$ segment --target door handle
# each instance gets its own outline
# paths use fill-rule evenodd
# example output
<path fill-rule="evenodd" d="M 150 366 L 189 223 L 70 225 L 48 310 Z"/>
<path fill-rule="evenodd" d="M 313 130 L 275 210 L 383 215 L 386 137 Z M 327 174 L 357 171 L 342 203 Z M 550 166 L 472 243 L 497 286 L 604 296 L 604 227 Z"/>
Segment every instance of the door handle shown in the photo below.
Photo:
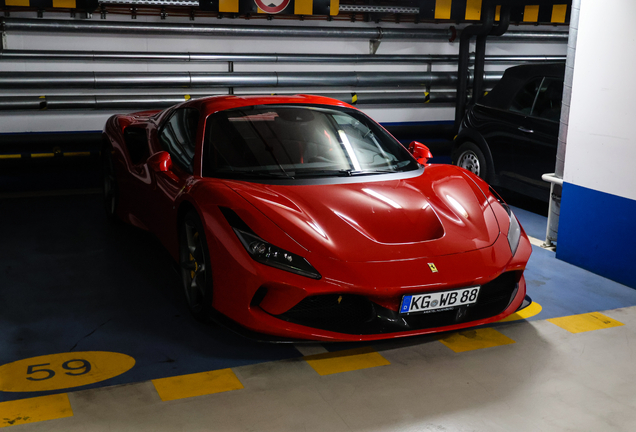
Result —
<path fill-rule="evenodd" d="M 525 133 L 534 133 L 534 131 L 530 129 L 527 129 L 521 126 L 517 129 Z"/>

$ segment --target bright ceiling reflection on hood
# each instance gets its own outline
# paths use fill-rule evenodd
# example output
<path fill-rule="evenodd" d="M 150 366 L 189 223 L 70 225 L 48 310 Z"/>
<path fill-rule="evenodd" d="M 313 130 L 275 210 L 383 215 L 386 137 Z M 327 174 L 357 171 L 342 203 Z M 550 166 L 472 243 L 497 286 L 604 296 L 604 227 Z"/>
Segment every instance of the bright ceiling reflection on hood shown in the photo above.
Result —
<path fill-rule="evenodd" d="M 326 233 L 317 223 L 309 221 L 306 222 L 306 223 L 319 234 L 326 239 L 328 238 Z"/>
<path fill-rule="evenodd" d="M 394 208 L 399 209 L 403 208 L 402 207 L 402 206 L 393 200 L 371 189 L 367 188 L 363 188 L 362 191 L 371 196 L 389 205 Z"/>
<path fill-rule="evenodd" d="M 451 196 L 450 195 L 446 195 L 446 197 L 449 202 L 457 212 L 461 214 L 464 218 L 468 218 L 468 213 L 462 205 L 455 199 Z"/>

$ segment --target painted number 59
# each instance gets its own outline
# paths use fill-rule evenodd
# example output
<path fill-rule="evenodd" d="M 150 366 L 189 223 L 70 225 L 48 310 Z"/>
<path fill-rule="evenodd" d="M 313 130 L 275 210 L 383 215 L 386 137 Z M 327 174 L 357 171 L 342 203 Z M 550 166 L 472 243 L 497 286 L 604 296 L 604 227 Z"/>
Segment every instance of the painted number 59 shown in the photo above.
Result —
<path fill-rule="evenodd" d="M 62 368 L 72 372 L 65 372 L 66 375 L 74 376 L 83 375 L 89 373 L 91 369 L 91 364 L 87 360 L 81 359 L 73 359 L 67 361 L 62 364 Z M 55 376 L 55 371 L 44 367 L 45 366 L 50 366 L 50 363 L 45 363 L 43 364 L 29 365 L 27 368 L 27 375 L 36 375 L 34 376 L 29 376 L 25 379 L 32 381 L 41 381 L 49 379 Z"/>

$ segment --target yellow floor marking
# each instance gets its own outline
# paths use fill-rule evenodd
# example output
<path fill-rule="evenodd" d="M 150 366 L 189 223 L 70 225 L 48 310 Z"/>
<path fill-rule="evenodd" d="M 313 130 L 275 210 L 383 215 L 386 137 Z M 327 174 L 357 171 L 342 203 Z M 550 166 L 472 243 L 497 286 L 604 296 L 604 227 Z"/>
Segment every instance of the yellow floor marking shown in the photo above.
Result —
<path fill-rule="evenodd" d="M 124 373 L 132 368 L 135 364 L 135 359 L 125 354 L 111 352 L 90 351 L 86 352 L 71 352 L 47 355 L 24 359 L 0 366 L 0 391 L 7 392 L 28 392 L 58 390 L 82 386 L 106 380 Z"/>
<path fill-rule="evenodd" d="M 153 383 L 160 397 L 163 401 L 167 401 L 223 392 L 245 388 L 230 368 L 218 370 L 152 380 Z"/>
<path fill-rule="evenodd" d="M 308 364 L 321 376 L 363 369 L 380 366 L 388 365 L 391 363 L 370 347 L 361 348 L 313 355 L 304 357 Z"/>
<path fill-rule="evenodd" d="M 536 302 L 532 302 L 529 306 L 522 310 L 514 313 L 507 317 L 497 322 L 507 322 L 520 320 L 529 318 L 534 316 L 538 314 L 542 311 L 542 306 Z"/>
<path fill-rule="evenodd" d="M 572 333 L 578 333 L 614 327 L 623 326 L 624 324 L 597 312 L 583 314 L 549 319 L 548 321 Z"/>
<path fill-rule="evenodd" d="M 450 335 L 440 339 L 441 342 L 456 353 L 504 345 L 512 344 L 516 342 L 496 330 L 489 328 L 482 328 L 480 329 L 466 330 L 456 333 Z"/>
<path fill-rule="evenodd" d="M 31 158 L 46 158 L 53 157 L 56 155 L 53 153 L 32 153 L 31 156 Z"/>
<path fill-rule="evenodd" d="M 72 417 L 73 413 L 67 393 L 43 396 L 0 403 L 0 428 L 16 425 L 68 417 Z"/>
<path fill-rule="evenodd" d="M 67 157 L 84 156 L 89 156 L 92 154 L 89 152 L 64 152 L 63 155 Z"/>

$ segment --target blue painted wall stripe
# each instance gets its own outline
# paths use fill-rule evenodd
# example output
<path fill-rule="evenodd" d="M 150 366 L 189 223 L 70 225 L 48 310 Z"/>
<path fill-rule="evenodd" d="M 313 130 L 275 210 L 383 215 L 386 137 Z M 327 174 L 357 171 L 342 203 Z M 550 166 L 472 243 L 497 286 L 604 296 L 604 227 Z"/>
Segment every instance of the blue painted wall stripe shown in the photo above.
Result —
<path fill-rule="evenodd" d="M 636 201 L 564 182 L 563 190 L 556 257 L 562 260 L 636 289 Z"/>

